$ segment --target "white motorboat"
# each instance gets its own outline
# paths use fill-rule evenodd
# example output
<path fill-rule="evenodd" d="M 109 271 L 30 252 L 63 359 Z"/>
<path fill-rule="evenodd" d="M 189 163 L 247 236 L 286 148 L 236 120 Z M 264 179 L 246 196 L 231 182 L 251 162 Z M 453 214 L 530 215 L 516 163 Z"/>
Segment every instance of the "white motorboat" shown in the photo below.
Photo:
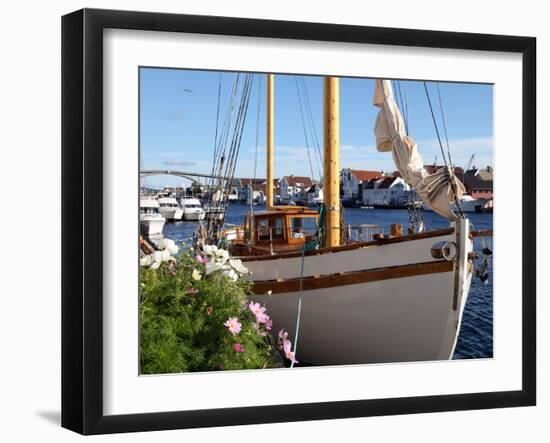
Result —
<path fill-rule="evenodd" d="M 168 221 L 178 221 L 182 220 L 183 210 L 178 203 L 178 201 L 173 197 L 159 197 L 158 200 L 159 206 L 159 210 L 160 214 L 164 216 Z"/>
<path fill-rule="evenodd" d="M 488 200 L 482 199 L 476 199 L 472 197 L 472 196 L 468 194 L 464 194 L 459 201 L 460 201 L 460 205 L 463 212 L 468 213 L 481 212 Z M 453 209 L 456 213 L 456 204 L 453 204 Z"/>
<path fill-rule="evenodd" d="M 149 236 L 161 234 L 166 220 L 165 217 L 160 214 L 159 209 L 159 204 L 156 198 L 142 196 L 140 199 L 140 230 L 142 235 Z"/>
<path fill-rule="evenodd" d="M 180 200 L 180 205 L 183 213 L 182 215 L 182 219 L 188 221 L 199 221 L 204 219 L 205 213 L 202 207 L 200 202 L 197 198 L 193 197 L 182 197 Z"/>
<path fill-rule="evenodd" d="M 463 194 L 459 201 L 462 212 L 466 213 L 470 213 L 481 212 L 485 206 L 488 200 L 482 199 L 474 199 L 471 195 L 467 194 Z M 421 207 L 426 211 L 434 211 L 431 207 L 424 202 Z M 455 202 L 451 202 L 451 207 L 454 212 L 458 212 L 458 210 Z"/>

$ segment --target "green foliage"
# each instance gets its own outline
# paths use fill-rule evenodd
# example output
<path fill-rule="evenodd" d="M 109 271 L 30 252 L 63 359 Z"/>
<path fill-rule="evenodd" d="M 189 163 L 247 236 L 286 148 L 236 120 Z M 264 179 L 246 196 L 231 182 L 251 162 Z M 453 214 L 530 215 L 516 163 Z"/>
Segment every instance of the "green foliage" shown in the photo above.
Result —
<path fill-rule="evenodd" d="M 157 269 L 141 268 L 140 320 L 140 362 L 142 374 L 177 373 L 177 372 L 264 368 L 281 366 L 270 335 L 264 336 L 259 333 L 265 330 L 256 326 L 256 318 L 247 306 L 248 298 L 251 293 L 251 284 L 241 279 L 233 281 L 218 271 L 205 277 L 205 267 L 188 254 L 179 255 L 177 262 L 165 262 Z M 242 326 L 240 333 L 233 335 L 224 324 L 230 317 L 237 317 Z M 199 270 L 203 276 L 201 280 L 192 279 L 193 270 Z M 237 352 L 234 347 L 239 344 L 244 348 L 244 352 Z"/>

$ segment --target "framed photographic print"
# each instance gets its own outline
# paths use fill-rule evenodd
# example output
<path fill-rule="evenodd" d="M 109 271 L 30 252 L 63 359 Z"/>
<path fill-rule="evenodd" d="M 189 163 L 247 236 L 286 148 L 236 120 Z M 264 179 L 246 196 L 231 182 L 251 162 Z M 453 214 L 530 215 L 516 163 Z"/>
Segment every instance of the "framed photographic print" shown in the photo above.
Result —
<path fill-rule="evenodd" d="M 216 17 L 84 9 L 62 17 L 62 167 L 63 175 L 62 426 L 84 434 L 107 433 L 534 405 L 536 400 L 535 178 L 535 38 Z"/>

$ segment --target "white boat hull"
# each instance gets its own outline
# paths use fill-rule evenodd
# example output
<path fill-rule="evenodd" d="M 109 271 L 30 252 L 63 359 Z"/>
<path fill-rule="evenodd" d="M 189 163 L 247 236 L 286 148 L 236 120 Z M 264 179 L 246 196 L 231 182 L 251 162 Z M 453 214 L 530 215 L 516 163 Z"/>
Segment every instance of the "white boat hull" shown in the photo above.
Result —
<path fill-rule="evenodd" d="M 354 364 L 417 361 L 444 360 L 452 357 L 456 341 L 456 329 L 459 313 L 452 309 L 453 297 L 454 271 L 437 274 L 411 277 L 333 288 L 303 291 L 299 333 L 295 357 L 302 362 L 319 365 Z M 265 300 L 268 311 L 274 321 L 273 329 L 275 333 L 282 329 L 288 330 L 289 337 L 294 342 L 298 304 L 300 296 L 299 292 L 272 295 Z"/>
<path fill-rule="evenodd" d="M 165 217 L 166 220 L 171 221 L 179 221 L 182 219 L 183 211 L 181 208 L 177 208 L 161 207 L 159 211 L 163 217 Z"/>
<path fill-rule="evenodd" d="M 245 265 L 251 270 L 256 292 L 255 301 L 266 302 L 268 314 L 272 317 L 274 335 L 282 328 L 289 332 L 289 338 L 294 342 L 298 311 L 298 301 L 302 299 L 296 358 L 304 363 L 323 365 L 375 363 L 415 361 L 446 360 L 452 358 L 469 289 L 472 274 L 468 254 L 472 249 L 472 243 L 468 236 L 468 220 L 457 221 L 457 232 L 440 236 L 331 253 L 306 256 L 304 260 L 304 275 L 301 292 L 296 286 L 300 276 L 301 257 L 272 260 L 245 261 Z M 452 242 L 459 247 L 455 260 L 436 259 L 432 256 L 431 249 L 440 242 Z M 367 277 L 361 281 L 355 277 L 358 273 Z M 264 294 L 272 287 L 273 293 L 270 297 Z M 288 282 L 293 279 L 295 285 L 289 289 Z"/>
<path fill-rule="evenodd" d="M 430 250 L 435 243 L 441 241 L 456 241 L 456 235 L 452 233 L 435 238 L 426 238 L 402 243 L 373 245 L 355 249 L 317 255 L 305 255 L 304 260 L 304 267 L 303 276 L 326 275 L 337 273 L 404 265 L 415 263 L 422 263 L 434 261 Z M 245 263 L 252 273 L 251 277 L 252 281 L 288 279 L 300 277 L 302 262 L 302 258 L 299 253 L 296 257 L 280 259 L 251 261 Z"/>
<path fill-rule="evenodd" d="M 482 199 L 474 199 L 476 200 L 471 200 L 461 201 L 461 207 L 463 212 L 466 213 L 470 213 L 481 212 L 482 208 L 486 205 L 486 200 Z M 457 205 L 453 204 L 451 206 L 454 212 L 455 210 L 456 213 L 456 206 Z"/>
<path fill-rule="evenodd" d="M 164 223 L 165 225 L 165 218 L 161 216 L 157 217 L 150 217 L 146 216 L 140 218 L 140 228 L 142 235 L 148 236 L 152 236 L 162 234 Z"/>
<path fill-rule="evenodd" d="M 460 204 L 463 213 L 471 213 L 480 212 L 486 204 L 488 200 L 482 199 L 475 199 L 469 198 L 471 199 L 461 199 Z M 422 207 L 424 211 L 433 211 L 433 209 L 428 205 L 424 203 Z M 451 203 L 450 207 L 455 213 L 458 212 L 457 208 L 455 203 Z"/>
<path fill-rule="evenodd" d="M 187 209 L 189 210 L 183 210 L 183 217 L 182 215 L 183 220 L 190 221 L 199 221 L 204 219 L 204 210 L 200 209 L 201 210 L 191 210 Z"/>

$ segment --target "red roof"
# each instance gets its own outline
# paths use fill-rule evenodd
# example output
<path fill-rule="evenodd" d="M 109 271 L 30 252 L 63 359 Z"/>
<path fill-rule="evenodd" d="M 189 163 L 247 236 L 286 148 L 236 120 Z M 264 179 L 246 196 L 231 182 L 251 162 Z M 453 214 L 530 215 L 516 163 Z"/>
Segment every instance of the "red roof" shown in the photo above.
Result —
<path fill-rule="evenodd" d="M 286 176 L 282 178 L 287 182 L 289 186 L 301 187 L 305 187 L 310 188 L 313 184 L 313 183 L 310 177 L 290 176 Z"/>
<path fill-rule="evenodd" d="M 382 177 L 382 175 L 380 171 L 358 170 L 350 170 L 351 173 L 355 176 L 358 181 L 363 181 L 365 182 L 373 179 Z"/>
<path fill-rule="evenodd" d="M 380 189 L 386 189 L 390 187 L 394 182 L 396 179 L 396 177 L 392 176 L 388 176 L 390 177 L 385 177 L 380 183 L 377 188 Z"/>

